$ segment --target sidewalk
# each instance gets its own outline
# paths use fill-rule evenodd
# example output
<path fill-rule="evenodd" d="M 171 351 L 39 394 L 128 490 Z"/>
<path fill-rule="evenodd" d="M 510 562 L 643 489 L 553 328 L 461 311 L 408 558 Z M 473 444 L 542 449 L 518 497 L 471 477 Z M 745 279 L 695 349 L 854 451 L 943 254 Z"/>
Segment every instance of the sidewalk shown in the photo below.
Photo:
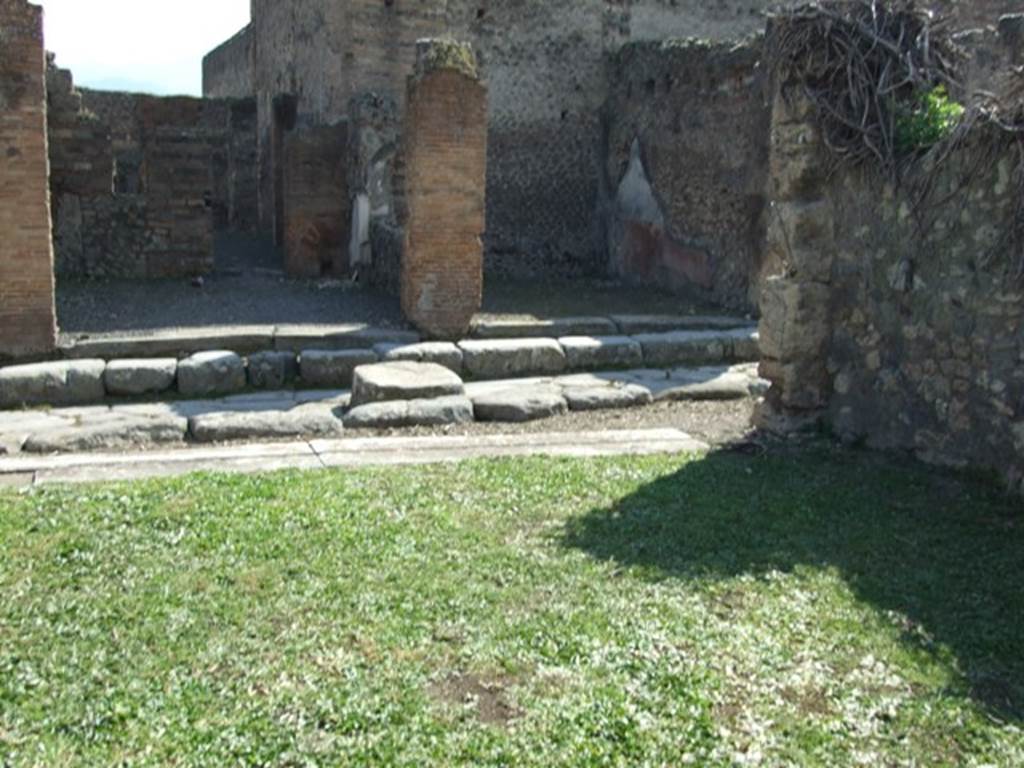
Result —
<path fill-rule="evenodd" d="M 219 447 L 189 448 L 128 454 L 92 453 L 39 456 L 20 455 L 15 458 L 0 459 L 0 486 L 26 487 L 41 484 L 95 482 L 179 476 L 196 472 L 256 473 L 291 469 L 306 470 L 332 468 L 403 465 L 464 461 L 471 459 L 517 456 L 586 457 L 708 451 L 709 446 L 676 429 L 643 430 L 438 437 L 357 438 L 234 445 Z"/>

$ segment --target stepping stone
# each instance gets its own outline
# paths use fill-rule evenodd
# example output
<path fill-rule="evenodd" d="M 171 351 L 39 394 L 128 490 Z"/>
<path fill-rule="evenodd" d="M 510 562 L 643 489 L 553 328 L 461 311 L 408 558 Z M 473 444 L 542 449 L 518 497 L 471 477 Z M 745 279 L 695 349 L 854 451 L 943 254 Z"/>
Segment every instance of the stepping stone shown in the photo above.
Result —
<path fill-rule="evenodd" d="M 667 367 L 686 364 L 695 365 L 706 365 L 724 362 L 733 349 L 733 339 L 720 331 L 678 331 L 669 333 L 637 335 L 634 339 L 642 345 L 645 366 L 651 367 Z"/>
<path fill-rule="evenodd" d="M 198 353 L 179 362 L 178 367 L 178 391 L 186 397 L 201 397 L 232 393 L 244 389 L 246 385 L 245 363 L 238 354 L 228 351 L 210 351 Z"/>
<path fill-rule="evenodd" d="M 635 367 L 643 364 L 643 351 L 640 343 L 626 336 L 608 336 L 600 337 L 578 336 L 569 336 L 558 339 L 565 352 L 569 369 L 574 370 L 581 370 L 614 367 Z"/>
<path fill-rule="evenodd" d="M 172 415 L 152 416 L 121 414 L 109 412 L 84 419 L 79 423 L 55 429 L 45 429 L 33 433 L 25 443 L 23 450 L 33 453 L 68 452 L 100 450 L 124 450 L 142 446 L 178 443 L 184 440 L 188 425 L 187 418 Z"/>
<path fill-rule="evenodd" d="M 619 333 L 630 335 L 671 332 L 681 330 L 726 330 L 752 326 L 751 320 L 743 318 L 727 316 L 703 315 L 613 315 L 611 319 L 615 322 Z"/>
<path fill-rule="evenodd" d="M 414 426 L 439 426 L 472 422 L 474 418 L 473 403 L 463 395 L 428 399 L 370 403 L 352 408 L 344 417 L 345 427 L 350 428 L 396 428 Z"/>
<path fill-rule="evenodd" d="M 559 373 L 566 371 L 567 363 L 565 352 L 555 339 L 513 339 L 507 340 L 464 341 L 459 344 L 464 356 L 464 367 L 468 374 L 481 379 L 506 378 L 536 374 Z"/>
<path fill-rule="evenodd" d="M 335 351 L 319 350 L 305 350 L 300 357 L 300 375 L 303 385 L 312 388 L 338 388 L 351 386 L 355 369 L 361 366 L 378 362 L 377 354 L 369 349 Z"/>
<path fill-rule="evenodd" d="M 491 319 L 485 318 L 474 320 L 469 333 L 473 338 L 482 339 L 535 338 L 541 337 L 556 338 L 563 336 L 590 336 L 613 335 L 617 332 L 617 326 L 611 319 L 604 317 L 568 317 L 543 320 L 530 318 Z"/>
<path fill-rule="evenodd" d="M 568 403 L 556 387 L 535 387 L 510 389 L 483 394 L 473 397 L 473 405 L 476 418 L 481 421 L 520 423 L 561 415 L 568 411 Z"/>
<path fill-rule="evenodd" d="M 136 396 L 160 393 L 172 388 L 176 377 L 178 362 L 175 358 L 156 358 L 158 359 L 114 360 L 107 364 L 104 374 L 104 382 L 107 394 L 117 396 Z"/>
<path fill-rule="evenodd" d="M 571 411 L 589 411 L 632 408 L 651 404 L 653 400 L 651 392 L 647 389 L 638 385 L 628 384 L 624 385 L 610 385 L 602 387 L 567 387 L 562 391 Z"/>
<path fill-rule="evenodd" d="M 248 360 L 248 381 L 250 386 L 257 389 L 278 390 L 293 382 L 298 377 L 298 362 L 295 354 L 288 352 L 265 351 L 250 356 Z"/>
<path fill-rule="evenodd" d="M 285 410 L 246 412 L 228 412 L 212 413 L 196 416 L 189 420 L 189 432 L 195 442 L 206 443 L 271 438 L 332 437 L 341 436 L 343 425 L 330 406 L 312 404 Z"/>
<path fill-rule="evenodd" d="M 383 361 L 394 362 L 398 361 L 432 363 L 444 366 L 456 373 L 461 373 L 463 364 L 463 352 L 452 342 L 426 342 L 418 344 L 407 345 L 389 344 L 379 344 L 373 348 Z"/>
<path fill-rule="evenodd" d="M 101 360 L 76 360 L 13 366 L 0 369 L 0 408 L 18 407 L 24 405 L 66 405 L 103 401 L 106 392 L 102 378 L 107 364 Z"/>
<path fill-rule="evenodd" d="M 464 395 L 464 386 L 460 377 L 444 366 L 431 363 L 403 362 L 390 362 L 362 366 L 354 372 L 351 403 L 353 407 L 371 403 L 401 400 L 413 400 Z"/>

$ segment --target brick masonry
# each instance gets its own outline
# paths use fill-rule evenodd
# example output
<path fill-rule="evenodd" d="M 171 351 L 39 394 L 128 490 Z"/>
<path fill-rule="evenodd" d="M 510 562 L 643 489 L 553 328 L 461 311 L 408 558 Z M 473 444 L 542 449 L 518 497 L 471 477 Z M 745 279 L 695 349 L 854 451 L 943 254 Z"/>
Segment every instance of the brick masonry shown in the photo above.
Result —
<path fill-rule="evenodd" d="M 56 329 L 49 193 L 46 121 L 45 64 L 41 9 L 22 0 L 0 0 L 0 172 L 0 337 L 0 357 L 42 354 L 52 351 L 56 342 Z"/>
<path fill-rule="evenodd" d="M 431 65 L 422 67 L 409 80 L 402 152 L 405 238 L 401 268 L 401 301 L 405 316 L 425 334 L 435 338 L 457 338 L 467 331 L 473 315 L 481 308 L 483 282 L 483 248 L 481 238 L 485 228 L 487 149 L 487 90 L 477 78 L 449 65 L 443 52 Z M 458 44 L 434 42 L 421 45 L 424 61 L 431 60 L 433 46 L 473 57 L 472 50 Z"/>
<path fill-rule="evenodd" d="M 348 256 L 350 217 L 347 164 L 348 148 L 348 124 L 342 123 L 334 126 L 300 129 L 287 133 L 284 140 L 283 199 L 285 270 L 292 277 L 319 277 L 323 275 L 344 275 L 348 269 Z"/>

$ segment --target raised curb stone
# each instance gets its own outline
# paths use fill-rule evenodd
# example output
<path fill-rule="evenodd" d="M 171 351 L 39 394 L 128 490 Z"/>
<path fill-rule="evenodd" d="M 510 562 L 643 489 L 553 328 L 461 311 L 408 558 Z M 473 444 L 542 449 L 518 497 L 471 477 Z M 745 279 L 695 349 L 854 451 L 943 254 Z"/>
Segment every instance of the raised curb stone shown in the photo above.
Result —
<path fill-rule="evenodd" d="M 481 421 L 520 423 L 552 417 L 566 413 L 568 409 L 567 401 L 555 387 L 528 389 L 511 389 L 483 394 L 473 398 L 473 405 L 476 418 Z"/>
<path fill-rule="evenodd" d="M 751 320 L 737 317 L 712 315 L 613 315 L 611 319 L 615 322 L 619 333 L 632 336 L 642 334 L 671 332 L 685 330 L 728 330 L 752 326 Z"/>
<path fill-rule="evenodd" d="M 334 437 L 342 434 L 343 424 L 330 407 L 318 405 L 307 405 L 288 410 L 245 412 L 230 412 L 212 413 L 196 416 L 189 420 L 189 432 L 196 442 L 204 443 L 269 438 L 308 437 Z"/>
<path fill-rule="evenodd" d="M 264 351 L 250 356 L 248 360 L 248 381 L 250 386 L 257 389 L 274 390 L 279 390 L 295 380 L 298 375 L 298 360 L 292 352 Z"/>
<path fill-rule="evenodd" d="M 354 371 L 351 404 L 355 407 L 369 403 L 399 400 L 413 400 L 464 395 L 464 386 L 460 377 L 446 367 L 432 363 L 402 362 L 388 362 L 361 366 Z"/>
<path fill-rule="evenodd" d="M 108 394 L 116 396 L 136 396 L 160 393 L 170 389 L 174 386 L 178 364 L 177 358 L 157 358 L 155 359 L 113 360 L 107 364 L 104 374 L 104 384 Z"/>
<path fill-rule="evenodd" d="M 719 331 L 678 331 L 669 333 L 637 335 L 634 339 L 642 345 L 645 366 L 651 367 L 668 367 L 676 365 L 709 365 L 723 362 L 732 351 L 733 339 Z"/>
<path fill-rule="evenodd" d="M 388 362 L 412 362 L 433 363 L 444 366 L 456 373 L 461 373 L 463 365 L 463 352 L 452 342 L 425 342 L 411 345 L 391 344 L 380 344 L 374 347 L 374 351 L 380 356 L 381 360 Z"/>
<path fill-rule="evenodd" d="M 643 351 L 639 342 L 626 336 L 605 336 L 601 337 L 579 336 L 568 336 L 558 340 L 564 350 L 570 370 L 581 370 L 608 367 L 636 367 L 643 364 Z"/>
<path fill-rule="evenodd" d="M 428 399 L 421 399 L 409 401 L 394 401 L 371 403 L 352 408 L 344 417 L 346 428 L 395 428 L 413 426 L 438 426 L 467 423 L 474 420 L 474 408 L 470 399 L 461 395 Z"/>
<path fill-rule="evenodd" d="M 526 318 L 520 319 L 494 319 L 482 318 L 474 321 L 470 330 L 471 337 L 478 339 L 547 338 L 556 338 L 564 336 L 596 336 L 613 335 L 617 333 L 617 325 L 608 317 L 566 317 L 543 320 Z"/>
<path fill-rule="evenodd" d="M 356 368 L 378 362 L 377 354 L 368 348 L 358 350 L 305 350 L 300 357 L 300 376 L 304 386 L 315 388 L 351 387 Z"/>
<path fill-rule="evenodd" d="M 107 364 L 101 360 L 76 360 L 5 367 L 0 370 L 0 408 L 9 408 L 24 405 L 69 405 L 103 401 L 106 392 L 102 378 Z"/>
<path fill-rule="evenodd" d="M 244 389 L 246 385 L 245 363 L 238 354 L 228 351 L 211 351 L 198 353 L 179 362 L 178 367 L 178 390 L 185 397 L 200 397 L 233 393 Z"/>
<path fill-rule="evenodd" d="M 523 375 L 561 373 L 567 369 L 566 353 L 555 339 L 512 339 L 502 340 L 464 341 L 459 344 L 464 356 L 464 366 L 467 373 L 478 378 L 506 378 Z"/>

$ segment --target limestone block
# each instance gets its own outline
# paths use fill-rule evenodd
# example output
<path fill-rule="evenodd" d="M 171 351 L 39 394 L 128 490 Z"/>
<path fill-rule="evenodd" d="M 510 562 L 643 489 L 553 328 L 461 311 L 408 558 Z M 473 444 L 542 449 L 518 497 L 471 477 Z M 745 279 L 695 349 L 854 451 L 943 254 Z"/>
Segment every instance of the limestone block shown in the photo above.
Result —
<path fill-rule="evenodd" d="M 639 342 L 627 336 L 605 336 L 601 337 L 579 336 L 569 336 L 558 339 L 566 355 L 568 366 L 571 370 L 579 370 L 603 368 L 636 367 L 643 364 L 643 351 Z"/>
<path fill-rule="evenodd" d="M 563 414 L 569 409 L 565 398 L 556 387 L 542 387 L 517 388 L 484 393 L 473 397 L 473 405 L 476 418 L 481 421 L 520 423 L 541 419 Z"/>
<path fill-rule="evenodd" d="M 300 355 L 300 375 L 304 386 L 318 388 L 351 387 L 355 369 L 362 365 L 372 364 L 378 362 L 377 353 L 367 349 L 360 350 L 339 350 L 335 351 L 307 350 Z"/>
<path fill-rule="evenodd" d="M 461 373 L 463 364 L 463 352 L 452 342 L 425 342 L 417 344 L 380 344 L 374 347 L 381 360 L 390 362 L 405 361 L 428 363 L 433 363 L 444 366 L 456 373 Z"/>
<path fill-rule="evenodd" d="M 822 357 L 830 333 L 829 314 L 830 290 L 828 286 L 820 283 L 799 282 L 780 277 L 772 277 L 765 280 L 762 289 L 760 335 L 760 348 L 763 356 L 771 359 L 787 361 Z"/>
<path fill-rule="evenodd" d="M 369 403 L 352 408 L 344 417 L 345 425 L 350 428 L 374 428 L 381 429 L 417 426 L 439 426 L 472 422 L 474 417 L 472 402 L 466 396 L 451 396 L 428 399 Z"/>
<path fill-rule="evenodd" d="M 42 429 L 33 433 L 24 444 L 25 452 L 40 453 L 103 450 L 123 450 L 135 447 L 178 443 L 184 440 L 188 424 L 187 419 L 172 414 L 148 415 L 108 412 L 83 415 L 75 423 L 53 429 Z"/>
<path fill-rule="evenodd" d="M 597 387 L 592 386 L 584 387 L 565 387 L 562 393 L 571 411 L 589 411 L 631 408 L 650 404 L 653 399 L 650 390 L 636 384 L 625 384 L 621 385 Z"/>
<path fill-rule="evenodd" d="M 645 366 L 651 367 L 666 367 L 676 365 L 704 365 L 724 362 L 732 349 L 732 339 L 722 331 L 678 331 L 669 333 L 653 334 L 642 334 L 633 338 L 642 345 Z"/>
<path fill-rule="evenodd" d="M 194 441 L 205 443 L 256 439 L 312 437 L 335 437 L 341 434 L 343 425 L 330 406 L 312 404 L 287 410 L 223 412 L 198 415 L 189 420 L 189 431 Z"/>
<path fill-rule="evenodd" d="M 107 364 L 104 374 L 104 382 L 107 393 L 116 396 L 135 396 L 160 393 L 170 389 L 174 386 L 178 363 L 174 358 L 159 359 L 113 360 Z"/>
<path fill-rule="evenodd" d="M 244 362 L 240 356 L 233 352 L 225 351 L 210 351 L 198 353 L 179 362 L 178 367 L 178 388 L 180 393 L 187 397 L 201 397 L 232 393 L 244 389 L 246 385 L 246 375 Z"/>
<path fill-rule="evenodd" d="M 401 362 L 387 362 L 358 367 L 354 372 L 351 405 L 358 406 L 369 403 L 399 400 L 411 400 L 464 395 L 464 386 L 460 377 L 447 368 L 433 363 Z"/>
<path fill-rule="evenodd" d="M 265 351 L 250 356 L 248 360 L 248 380 L 251 387 L 259 389 L 274 390 L 281 389 L 295 380 L 298 374 L 298 363 L 295 354 L 288 352 Z"/>
<path fill-rule="evenodd" d="M 555 339 L 514 339 L 512 340 L 496 340 L 462 341 L 459 346 L 463 353 L 465 370 L 472 376 L 485 379 L 502 378 L 535 374 L 560 373 L 566 369 L 567 361 L 565 351 Z"/>
<path fill-rule="evenodd" d="M 9 408 L 24 405 L 68 405 L 101 401 L 106 395 L 103 379 L 106 363 L 101 360 L 76 360 L 5 367 L 0 370 L 0 408 Z"/>

